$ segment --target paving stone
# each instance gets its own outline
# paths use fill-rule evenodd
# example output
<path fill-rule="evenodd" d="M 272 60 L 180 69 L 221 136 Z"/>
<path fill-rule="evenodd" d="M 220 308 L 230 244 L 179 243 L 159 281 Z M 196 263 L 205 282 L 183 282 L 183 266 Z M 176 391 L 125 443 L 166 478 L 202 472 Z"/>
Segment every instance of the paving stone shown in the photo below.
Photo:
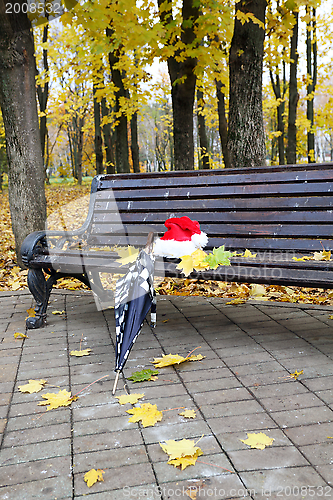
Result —
<path fill-rule="evenodd" d="M 3 444 L 3 448 L 11 447 L 20 446 L 33 443 L 41 442 L 52 441 L 71 437 L 71 433 L 70 422 L 65 422 L 67 423 L 49 425 L 39 428 L 37 433 L 35 429 L 27 429 L 7 432 L 4 438 Z"/>
<path fill-rule="evenodd" d="M 240 415 L 228 416 L 217 418 L 213 418 L 207 419 L 207 421 L 212 430 L 216 434 L 223 432 L 232 432 L 242 430 L 246 432 L 253 430 L 261 430 L 263 431 L 268 428 L 273 428 L 277 426 L 270 417 L 264 413 L 254 413 L 252 414 Z"/>
<path fill-rule="evenodd" d="M 25 482 L 18 484 L 14 484 L 8 487 L 2 487 L 0 490 L 0 500 L 33 500 L 42 499 L 46 500 L 55 499 L 59 500 L 68 499 L 72 499 L 72 482 L 71 477 L 69 475 L 62 477 L 50 478 Z"/>
<path fill-rule="evenodd" d="M 313 465 L 326 465 L 331 464 L 332 460 L 332 442 L 323 442 L 318 444 L 301 446 L 300 450 Z"/>
<path fill-rule="evenodd" d="M 297 449 L 292 446 L 285 447 L 267 447 L 263 450 L 253 449 L 249 449 L 230 452 L 229 455 L 234 465 L 238 471 L 260 470 L 276 468 L 281 468 L 295 466 L 309 465 L 309 463 L 301 454 Z"/>
<path fill-rule="evenodd" d="M 277 422 L 277 424 L 283 428 L 293 427 L 301 425 L 305 425 L 315 423 L 319 423 L 331 420 L 332 416 L 331 412 L 328 407 L 323 406 L 318 407 L 305 408 L 287 411 L 273 412 L 269 415 Z"/>
<path fill-rule="evenodd" d="M 115 490 L 122 489 L 126 487 L 127 489 L 133 486 L 139 486 L 155 482 L 155 478 L 152 469 L 151 464 L 147 463 L 138 463 L 140 464 L 116 467 L 110 469 L 104 468 L 103 481 L 95 483 L 94 488 L 95 493 L 111 490 Z M 74 474 L 74 487 L 75 495 L 82 495 L 88 493 L 86 483 L 83 481 L 82 474 Z"/>
<path fill-rule="evenodd" d="M 261 398 L 260 400 L 262 405 L 270 412 L 288 410 L 299 408 L 304 408 L 317 407 L 323 405 L 319 398 L 313 394 L 309 393 L 304 393 L 300 394 L 294 394 L 289 396 L 266 398 Z"/>
<path fill-rule="evenodd" d="M 303 425 L 300 427 L 296 427 L 284 430 L 286 434 L 296 445 L 300 446 L 309 444 L 324 443 L 331 442 L 333 438 L 333 422 L 323 422 L 318 425 L 319 421 L 315 424 L 309 425 Z M 328 438 L 329 435 L 332 439 Z M 332 416 L 332 413 L 329 415 Z"/>

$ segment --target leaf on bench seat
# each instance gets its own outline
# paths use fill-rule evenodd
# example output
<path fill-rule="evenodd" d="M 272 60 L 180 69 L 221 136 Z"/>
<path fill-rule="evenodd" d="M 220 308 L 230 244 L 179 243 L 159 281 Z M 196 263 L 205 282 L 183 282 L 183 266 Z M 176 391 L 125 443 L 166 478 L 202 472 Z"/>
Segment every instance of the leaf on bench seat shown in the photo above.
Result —
<path fill-rule="evenodd" d="M 115 249 L 118 254 L 121 257 L 115 261 L 119 263 L 122 265 L 126 265 L 136 261 L 137 258 L 139 253 L 139 249 L 129 245 L 126 247 L 120 247 Z"/>

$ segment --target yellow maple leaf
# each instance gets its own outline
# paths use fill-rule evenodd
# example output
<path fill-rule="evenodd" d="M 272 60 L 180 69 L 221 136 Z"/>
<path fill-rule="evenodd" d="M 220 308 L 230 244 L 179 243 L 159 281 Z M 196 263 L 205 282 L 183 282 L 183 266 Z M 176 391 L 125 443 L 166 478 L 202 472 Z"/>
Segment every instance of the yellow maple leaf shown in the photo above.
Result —
<path fill-rule="evenodd" d="M 128 422 L 137 422 L 141 421 L 143 426 L 143 427 L 154 426 L 157 422 L 162 420 L 163 414 L 161 411 L 157 410 L 157 405 L 153 405 L 149 403 L 144 403 L 139 406 L 125 411 L 128 413 L 133 415 Z"/>
<path fill-rule="evenodd" d="M 331 256 L 331 251 L 326 251 L 325 250 L 318 252 L 314 252 L 314 260 L 330 260 Z"/>
<path fill-rule="evenodd" d="M 185 361 L 194 361 L 201 360 L 205 358 L 206 357 L 201 354 L 197 354 L 199 355 L 192 355 L 185 358 Z"/>
<path fill-rule="evenodd" d="M 314 257 L 304 256 L 299 258 L 295 257 L 292 257 L 293 260 L 297 261 L 301 261 L 312 260 L 313 258 Z"/>
<path fill-rule="evenodd" d="M 140 250 L 132 246 L 128 245 L 128 246 L 123 248 L 121 247 L 117 248 L 116 251 L 120 257 L 120 258 L 115 261 L 119 263 L 122 265 L 126 265 L 133 262 L 137 259 Z"/>
<path fill-rule="evenodd" d="M 70 355 L 78 357 L 86 356 L 90 355 L 91 351 L 91 349 L 89 348 L 82 350 L 74 350 L 70 352 Z"/>
<path fill-rule="evenodd" d="M 18 332 L 16 332 L 15 334 L 14 332 L 14 337 L 15 339 L 19 338 L 24 339 L 24 338 L 28 338 L 28 336 L 22 333 Z"/>
<path fill-rule="evenodd" d="M 186 255 L 181 258 L 181 262 L 176 266 L 176 269 L 178 269 L 182 271 L 185 276 L 188 276 L 193 270 L 193 259 L 191 255 Z"/>
<path fill-rule="evenodd" d="M 34 308 L 30 308 L 25 311 L 28 313 L 28 317 L 35 317 L 36 312 L 35 312 Z M 27 319 L 26 317 L 25 319 Z"/>
<path fill-rule="evenodd" d="M 184 417 L 185 418 L 196 418 L 196 414 L 195 410 L 191 409 L 187 410 L 183 410 L 185 411 L 179 413 L 179 415 Z"/>
<path fill-rule="evenodd" d="M 49 405 L 47 409 L 47 411 L 63 406 L 63 407 L 68 406 L 74 401 L 78 399 L 78 397 L 76 396 L 71 397 L 71 393 L 65 390 L 59 390 L 59 392 L 57 393 L 48 393 L 42 396 L 46 401 L 39 402 L 38 405 L 42 406 Z"/>
<path fill-rule="evenodd" d="M 166 355 L 162 355 L 162 357 L 160 358 L 155 358 L 152 362 L 155 366 L 155 368 L 170 366 L 175 364 L 179 364 L 187 360 L 186 358 L 177 354 L 174 355 L 170 353 L 170 354 Z"/>
<path fill-rule="evenodd" d="M 203 262 L 203 260 L 207 257 L 207 253 L 200 249 L 199 249 L 195 251 L 191 254 L 191 255 L 193 263 L 193 267 L 194 269 L 199 271 L 210 267 L 209 263 L 207 262 Z"/>
<path fill-rule="evenodd" d="M 194 457 L 198 451 L 200 455 L 203 454 L 201 449 L 195 445 L 197 444 L 193 440 L 183 439 L 178 441 L 174 440 L 168 440 L 163 443 L 159 443 L 164 452 L 169 455 L 169 460 L 179 459 L 183 457 Z"/>
<path fill-rule="evenodd" d="M 271 446 L 274 440 L 274 438 L 269 438 L 268 436 L 261 432 L 257 433 L 247 433 L 248 438 L 245 440 L 240 439 L 242 442 L 248 445 L 252 448 L 260 449 L 262 450 L 267 446 Z"/>
<path fill-rule="evenodd" d="M 120 396 L 116 396 L 116 397 L 118 400 L 119 404 L 123 405 L 128 403 L 133 404 L 137 403 L 140 398 L 144 397 L 144 394 L 134 393 L 136 394 L 125 394 Z"/>
<path fill-rule="evenodd" d="M 92 469 L 86 473 L 84 477 L 84 480 L 89 488 L 93 485 L 98 481 L 104 481 L 103 476 L 104 471 L 100 469 Z"/>
<path fill-rule="evenodd" d="M 18 389 L 23 393 L 36 393 L 43 389 L 47 381 L 42 379 L 38 380 L 34 380 L 30 379 L 28 384 L 18 386 Z"/>
<path fill-rule="evenodd" d="M 180 466 L 182 471 L 183 470 L 188 466 L 193 465 L 195 465 L 197 458 L 203 454 L 202 450 L 200 448 L 192 455 L 184 456 L 179 458 L 168 460 L 168 464 L 174 465 L 174 467 L 176 467 Z"/>
<path fill-rule="evenodd" d="M 255 258 L 257 254 L 251 253 L 251 251 L 247 249 L 246 249 L 244 253 L 243 257 L 248 258 Z"/>
<path fill-rule="evenodd" d="M 237 298 L 231 301 L 227 302 L 226 301 L 226 305 L 233 305 L 242 304 L 246 302 L 246 301 L 240 298 Z"/>
<path fill-rule="evenodd" d="M 199 360 L 204 359 L 204 356 L 200 354 L 196 355 L 193 355 L 185 357 L 182 356 L 177 354 L 171 354 L 171 353 L 167 355 L 162 355 L 162 357 L 160 358 L 156 358 L 155 357 L 153 361 L 151 361 L 155 366 L 155 368 L 159 368 L 178 364 L 188 361 L 195 361 Z"/>
<path fill-rule="evenodd" d="M 53 313 L 51 314 L 57 315 L 61 315 L 65 313 L 65 310 L 59 311 L 60 310 L 56 310 L 51 312 Z"/>
<path fill-rule="evenodd" d="M 295 372 L 290 374 L 290 377 L 294 378 L 296 380 L 299 376 L 299 375 L 303 374 L 303 370 L 299 371 L 295 370 Z"/>

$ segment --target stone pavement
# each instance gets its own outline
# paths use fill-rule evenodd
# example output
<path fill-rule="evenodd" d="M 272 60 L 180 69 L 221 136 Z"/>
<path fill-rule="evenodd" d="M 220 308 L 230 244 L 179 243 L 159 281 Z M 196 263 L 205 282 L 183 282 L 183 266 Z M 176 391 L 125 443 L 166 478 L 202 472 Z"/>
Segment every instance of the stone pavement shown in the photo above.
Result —
<path fill-rule="evenodd" d="M 194 349 L 206 356 L 204 360 L 161 369 L 157 381 L 138 384 L 128 382 L 129 392 L 145 392 L 144 402 L 156 403 L 159 410 L 169 410 L 155 426 L 143 428 L 141 424 L 130 423 L 126 411 L 131 405 L 121 406 L 111 394 L 113 382 L 115 330 L 112 310 L 97 312 L 91 292 L 54 291 L 51 296 L 47 327 L 29 332 L 26 340 L 14 340 L 13 333 L 24 332 L 26 310 L 33 305 L 29 292 L 2 292 L 0 315 L 1 328 L 0 415 L 1 448 L 0 455 L 0 500 L 61 499 L 92 500 L 153 499 L 267 499 L 333 498 L 333 319 L 328 319 L 333 309 L 317 306 L 253 301 L 237 306 L 227 305 L 224 299 L 197 297 L 158 297 L 158 325 L 154 332 L 146 324 L 132 351 L 124 371 L 128 377 L 133 371 L 154 367 L 149 361 L 163 353 L 186 355 Z M 195 464 L 182 471 L 166 463 L 168 458 L 158 443 L 166 439 L 195 439 L 204 453 Z M 59 391 L 58 386 L 80 396 L 69 407 L 46 411 L 46 406 L 37 406 L 42 394 Z M 263 432 L 275 441 L 264 450 L 252 449 L 241 441 L 247 439 L 247 432 Z M 38 394 L 22 394 L 17 387 L 40 377 L 50 384 Z M 104 480 L 88 488 L 82 477 L 92 468 L 105 470 Z M 91 356 L 78 358 L 69 355 L 70 350 L 79 348 L 82 339 L 81 348 L 92 348 Z M 186 419 L 179 415 L 179 407 L 196 410 L 196 419 Z M 296 381 L 289 376 L 296 370 L 304 370 Z M 117 395 L 124 393 L 124 379 L 120 379 Z M 52 315 L 52 310 L 67 311 L 61 315 Z"/>

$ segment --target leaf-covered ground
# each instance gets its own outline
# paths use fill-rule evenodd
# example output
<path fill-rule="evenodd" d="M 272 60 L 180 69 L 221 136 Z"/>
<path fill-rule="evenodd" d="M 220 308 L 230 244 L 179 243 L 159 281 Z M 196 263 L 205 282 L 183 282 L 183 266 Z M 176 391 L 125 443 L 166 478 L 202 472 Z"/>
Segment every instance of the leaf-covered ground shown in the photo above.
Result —
<path fill-rule="evenodd" d="M 257 299 L 269 301 L 309 303 L 327 305 L 333 305 L 333 291 L 320 289 L 291 287 L 254 285 L 185 279 L 176 279 L 166 278 L 161 282 L 156 283 L 157 292 L 162 295 L 199 295 L 229 298 L 231 303 L 236 305 L 249 299 Z M 48 221 L 46 226 L 50 229 L 65 229 L 70 230 L 81 226 L 86 217 L 89 199 L 90 183 L 80 187 L 67 185 L 55 186 L 47 186 L 46 190 Z M 19 290 L 27 288 L 26 281 L 27 271 L 20 269 L 17 265 L 16 260 L 14 239 L 11 227 L 11 222 L 7 190 L 0 193 L 0 227 L 1 231 L 0 252 L 0 290 Z M 83 284 L 75 280 L 63 279 L 57 284 L 58 288 L 82 289 L 86 288 Z M 114 279 L 108 277 L 106 281 L 114 287 Z"/>

